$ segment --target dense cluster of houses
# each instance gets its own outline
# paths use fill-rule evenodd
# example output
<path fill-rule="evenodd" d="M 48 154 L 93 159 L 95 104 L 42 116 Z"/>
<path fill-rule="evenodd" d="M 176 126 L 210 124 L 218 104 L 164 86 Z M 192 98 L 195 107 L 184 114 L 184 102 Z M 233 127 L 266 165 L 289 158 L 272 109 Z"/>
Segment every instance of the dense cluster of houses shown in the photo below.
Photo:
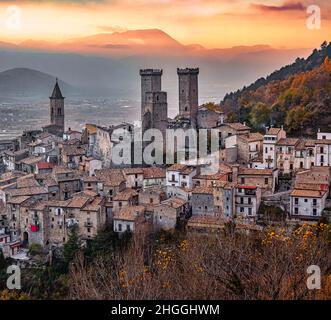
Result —
<path fill-rule="evenodd" d="M 217 173 L 207 174 L 202 169 L 207 165 L 193 165 L 186 162 L 156 166 L 112 166 L 110 160 L 114 145 L 111 135 L 115 128 L 122 127 L 132 132 L 133 125 L 125 123 L 115 127 L 104 127 L 88 123 L 83 131 L 62 130 L 57 123 L 39 130 L 24 132 L 19 138 L 8 141 L 0 141 L 0 247 L 7 256 L 16 256 L 21 248 L 36 243 L 46 248 L 63 246 L 74 228 L 83 240 L 91 239 L 107 225 L 111 225 L 116 233 L 121 234 L 126 231 L 135 232 L 163 229 L 170 230 L 182 225 L 191 230 L 209 232 L 220 230 L 229 221 L 234 221 L 238 229 L 258 231 L 262 228 L 258 222 L 263 216 L 260 204 L 271 202 L 285 209 L 288 222 L 317 221 L 329 206 L 331 174 L 331 133 L 317 132 L 317 139 L 287 138 L 284 128 L 269 127 L 264 134 L 253 132 L 246 124 L 226 122 L 222 113 L 203 107 L 198 110 L 199 123 L 209 124 L 219 132 L 219 164 Z M 56 106 L 61 118 L 63 110 L 59 107 L 63 98 L 58 85 L 51 98 L 51 107 Z M 57 120 L 63 124 L 63 119 Z"/>

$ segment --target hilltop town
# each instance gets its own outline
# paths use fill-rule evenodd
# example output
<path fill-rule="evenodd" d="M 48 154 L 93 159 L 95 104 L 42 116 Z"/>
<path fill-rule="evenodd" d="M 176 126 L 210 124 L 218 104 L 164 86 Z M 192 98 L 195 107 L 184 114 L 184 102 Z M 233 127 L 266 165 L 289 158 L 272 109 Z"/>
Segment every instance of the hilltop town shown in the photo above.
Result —
<path fill-rule="evenodd" d="M 218 234 L 230 221 L 237 232 L 259 233 L 269 226 L 281 226 L 290 229 L 299 224 L 317 222 L 330 217 L 331 207 L 330 195 L 331 169 L 331 132 L 320 132 L 317 127 L 315 139 L 305 139 L 301 137 L 288 137 L 284 127 L 267 126 L 264 132 L 255 132 L 245 123 L 230 123 L 220 107 L 207 104 L 199 106 L 198 97 L 198 68 L 178 69 L 179 114 L 173 119 L 168 118 L 167 92 L 162 91 L 161 81 L 163 71 L 158 69 L 140 69 L 141 83 L 141 128 L 143 133 L 150 129 L 158 129 L 164 137 L 168 129 L 218 131 L 218 171 L 208 175 L 203 170 L 208 164 L 193 164 L 186 160 L 172 164 L 138 165 L 120 165 L 112 163 L 112 153 L 117 143 L 111 135 L 119 128 L 133 134 L 136 124 L 124 122 L 115 126 L 105 127 L 88 123 L 82 131 L 73 130 L 65 126 L 65 101 L 57 80 L 50 98 L 49 123 L 42 128 L 24 132 L 17 138 L 0 142 L 0 246 L 4 255 L 18 261 L 29 259 L 28 248 L 36 243 L 46 251 L 63 247 L 74 228 L 82 241 L 89 241 L 109 225 L 119 237 L 125 233 L 151 233 L 157 230 L 172 230 L 183 227 L 184 232 Z"/>

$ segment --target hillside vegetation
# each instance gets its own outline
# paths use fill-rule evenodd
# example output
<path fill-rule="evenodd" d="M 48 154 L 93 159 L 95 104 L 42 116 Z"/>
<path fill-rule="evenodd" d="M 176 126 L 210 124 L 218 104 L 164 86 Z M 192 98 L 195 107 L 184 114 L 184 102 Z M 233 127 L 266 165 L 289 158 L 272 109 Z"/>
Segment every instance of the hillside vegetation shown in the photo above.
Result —
<path fill-rule="evenodd" d="M 259 80 L 249 87 L 245 88 L 240 91 L 226 95 L 221 105 L 228 115 L 228 121 L 246 121 L 256 129 L 261 129 L 267 125 L 284 125 L 289 132 L 293 134 L 302 134 L 313 135 L 317 127 L 319 127 L 324 130 L 330 130 L 331 126 L 331 44 L 323 43 L 320 50 L 314 50 L 313 54 L 305 60 L 300 58 L 292 65 L 285 67 L 269 76 L 265 79 Z"/>

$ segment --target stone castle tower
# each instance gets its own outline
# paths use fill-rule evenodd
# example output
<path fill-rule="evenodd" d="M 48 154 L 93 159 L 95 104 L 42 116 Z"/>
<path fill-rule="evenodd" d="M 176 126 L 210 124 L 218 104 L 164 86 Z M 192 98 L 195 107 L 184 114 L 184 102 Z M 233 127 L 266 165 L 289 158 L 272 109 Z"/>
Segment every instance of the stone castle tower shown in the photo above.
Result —
<path fill-rule="evenodd" d="M 146 95 L 145 112 L 142 124 L 143 132 L 149 129 L 157 129 L 161 131 L 165 138 L 165 135 L 168 123 L 167 108 L 168 108 L 167 99 L 167 92 L 158 91 L 156 92 L 147 92 Z"/>
<path fill-rule="evenodd" d="M 159 130 L 164 133 L 167 127 L 167 93 L 162 91 L 161 90 L 161 83 L 162 69 L 140 69 L 141 83 L 141 114 L 142 128 L 143 134 L 146 130 L 155 128 Z"/>
<path fill-rule="evenodd" d="M 195 126 L 197 121 L 198 107 L 198 80 L 199 68 L 188 68 L 182 69 L 178 68 L 177 70 L 179 85 L 179 113 L 180 117 L 190 119 L 192 124 Z"/>
<path fill-rule="evenodd" d="M 54 126 L 58 127 L 59 131 L 65 132 L 64 131 L 65 126 L 64 123 L 64 116 L 65 118 L 64 109 L 64 98 L 62 95 L 58 82 L 57 78 L 56 81 L 52 94 L 49 98 L 50 98 L 50 124 Z"/>

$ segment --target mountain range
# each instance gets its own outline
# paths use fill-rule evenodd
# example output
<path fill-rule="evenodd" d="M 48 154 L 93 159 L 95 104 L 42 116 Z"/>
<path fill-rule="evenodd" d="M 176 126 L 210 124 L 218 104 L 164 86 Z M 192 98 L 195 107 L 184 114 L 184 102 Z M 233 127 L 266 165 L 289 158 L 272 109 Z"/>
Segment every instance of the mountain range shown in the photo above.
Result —
<path fill-rule="evenodd" d="M 104 97 L 116 99 L 126 99 L 139 100 L 140 94 L 140 85 L 139 68 L 160 68 L 164 70 L 162 81 L 162 89 L 168 92 L 168 102 L 171 116 L 177 112 L 178 104 L 177 76 L 176 71 L 177 67 L 199 67 L 199 93 L 200 103 L 211 101 L 218 102 L 227 93 L 235 90 L 291 62 L 297 57 L 305 57 L 311 52 L 311 48 L 287 49 L 274 48 L 264 44 L 253 46 L 239 46 L 231 48 L 220 48 L 208 49 L 198 44 L 184 45 L 163 31 L 156 29 L 132 30 L 122 32 L 106 33 L 71 39 L 61 42 L 27 40 L 17 44 L 5 42 L 0 42 L 0 51 L 1 71 L 21 67 L 40 71 L 52 75 L 56 75 L 65 82 L 80 90 L 81 97 Z M 39 95 L 44 95 L 48 92 L 39 92 Z"/>
<path fill-rule="evenodd" d="M 15 68 L 0 72 L 0 97 L 18 97 L 43 96 L 50 95 L 54 86 L 57 77 L 38 71 L 27 68 Z M 64 95 L 70 92 L 71 94 L 74 92 L 75 88 L 60 79 L 59 80 L 59 84 Z"/>

